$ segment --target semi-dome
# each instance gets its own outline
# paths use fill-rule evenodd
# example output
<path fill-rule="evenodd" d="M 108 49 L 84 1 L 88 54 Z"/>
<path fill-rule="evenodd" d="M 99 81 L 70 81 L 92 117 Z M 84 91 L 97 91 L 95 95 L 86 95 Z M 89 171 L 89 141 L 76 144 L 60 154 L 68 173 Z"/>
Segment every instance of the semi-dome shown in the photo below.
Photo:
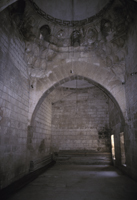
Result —
<path fill-rule="evenodd" d="M 105 5 L 110 1 L 108 0 L 70 0 L 65 1 L 61 0 L 40 0 L 34 0 L 34 1 L 38 6 L 38 7 L 46 13 L 54 17 L 59 19 L 71 21 L 72 20 L 80 20 L 85 19 L 97 14 L 100 10 L 102 10 Z"/>

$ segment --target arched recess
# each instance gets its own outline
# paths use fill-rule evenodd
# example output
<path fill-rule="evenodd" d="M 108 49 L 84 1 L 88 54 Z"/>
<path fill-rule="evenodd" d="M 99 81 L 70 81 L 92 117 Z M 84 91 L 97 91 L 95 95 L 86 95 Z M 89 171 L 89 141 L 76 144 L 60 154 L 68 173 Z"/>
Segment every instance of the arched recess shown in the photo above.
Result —
<path fill-rule="evenodd" d="M 35 146 L 38 146 L 38 150 L 35 155 L 34 151 L 35 151 L 37 147 L 33 147 L 33 132 L 37 134 L 37 139 L 39 134 L 38 132 L 40 131 L 38 129 L 42 129 L 41 128 L 38 123 L 38 128 L 37 125 L 37 120 L 34 120 L 38 117 L 37 113 L 40 113 L 44 107 L 41 107 L 45 99 L 48 99 L 48 95 L 55 89 L 66 82 L 77 79 L 81 80 L 85 80 L 98 88 L 104 93 L 108 96 L 110 107 L 109 119 L 110 119 L 109 125 L 110 124 L 109 130 L 109 134 L 111 134 L 111 133 L 115 135 L 119 134 L 120 132 L 124 132 L 125 122 L 125 120 L 123 114 L 119 105 L 115 98 L 114 98 L 110 92 L 101 85 L 98 83 L 88 78 L 81 76 L 77 75 L 73 75 L 64 79 L 63 79 L 57 83 L 56 83 L 45 92 L 42 96 L 38 102 L 36 107 L 34 111 L 32 116 L 31 121 L 28 132 L 28 148 L 30 150 L 32 150 L 32 153 L 34 157 L 41 157 L 47 152 L 49 155 L 51 146 L 50 145 L 50 132 L 49 134 L 50 124 L 48 128 L 47 127 L 48 131 L 46 138 L 47 138 L 46 141 L 42 135 L 43 138 L 39 138 L 40 143 L 37 145 Z M 120 148 L 119 145 L 117 149 L 119 149 L 116 153 L 116 158 L 120 154 Z M 42 134 L 47 131 L 45 131 L 43 128 L 43 132 Z M 48 146 L 48 150 L 45 148 Z M 119 144 L 119 143 L 117 140 L 117 144 Z M 43 151 L 46 149 L 46 152 Z M 117 139 L 118 140 L 119 140 L 118 136 Z M 30 141 L 32 142 L 29 143 L 29 140 Z M 37 132 L 36 129 L 38 130 Z"/>
<path fill-rule="evenodd" d="M 119 158 L 115 161 L 118 161 L 117 165 L 119 165 L 120 161 L 120 151 L 119 138 L 119 134 L 120 132 L 124 132 L 125 126 L 125 121 L 122 110 L 121 109 L 118 103 L 114 97 L 108 90 L 98 83 L 86 77 L 81 76 L 77 75 L 73 75 L 63 79 L 56 83 L 51 87 L 47 90 L 45 92 L 39 100 L 35 109 L 32 116 L 30 125 L 28 129 L 27 147 L 33 157 L 37 159 L 37 158 L 41 158 L 45 155 L 49 155 L 52 152 L 50 136 L 51 133 L 49 129 L 50 129 L 50 124 L 47 129 L 43 130 L 42 134 L 39 131 L 40 128 L 41 130 L 41 126 L 39 126 L 39 121 L 35 120 L 39 114 L 38 115 L 36 114 L 41 112 L 45 105 L 41 106 L 46 98 L 47 99 L 48 99 L 48 95 L 55 89 L 66 82 L 77 79 L 81 80 L 85 80 L 98 88 L 104 93 L 108 96 L 109 102 L 109 111 L 110 109 L 109 116 L 109 126 L 110 124 L 109 130 L 109 134 L 111 134 L 115 135 L 117 148 L 116 149 L 116 158 Z M 40 133 L 40 137 L 39 138 L 39 133 Z M 46 112 L 45 115 L 46 117 Z M 34 136 L 35 138 L 32 137 Z"/>
<path fill-rule="evenodd" d="M 86 77 L 78 75 L 73 75 L 63 79 L 56 83 L 51 87 L 47 90 L 45 92 L 41 97 L 38 102 L 35 108 L 31 118 L 30 126 L 33 126 L 33 123 L 38 110 L 39 110 L 40 107 L 45 98 L 56 88 L 61 85 L 68 81 L 76 79 L 76 78 L 80 80 L 82 79 L 86 80 L 102 90 L 111 100 L 119 111 L 120 115 L 121 118 L 123 123 L 122 123 L 124 126 L 125 119 L 122 111 L 117 101 L 114 97 L 108 90 L 98 83 Z"/>
<path fill-rule="evenodd" d="M 122 84 L 122 80 L 119 79 L 115 73 L 111 69 L 106 67 L 104 63 L 99 60 L 98 58 L 93 55 L 91 55 L 91 57 L 89 61 L 85 60 L 85 57 L 83 60 L 79 60 L 75 61 L 65 59 L 61 60 L 57 58 L 52 65 L 50 69 L 46 71 L 45 77 L 39 78 L 41 77 L 37 77 L 37 79 L 32 79 L 34 80 L 33 85 L 34 85 L 33 89 L 30 90 L 30 97 L 29 118 L 29 123 L 27 124 L 30 124 L 32 116 L 37 105 L 40 100 L 45 95 L 45 91 L 48 91 L 57 84 L 61 81 L 68 79 L 73 75 L 82 76 L 87 78 L 97 83 L 108 91 L 109 91 L 116 100 L 119 106 L 120 107 L 124 117 L 126 120 L 126 108 L 125 89 L 125 85 Z M 73 66 L 73 73 L 71 73 L 72 69 Z M 43 74 L 43 71 L 39 72 Z"/>

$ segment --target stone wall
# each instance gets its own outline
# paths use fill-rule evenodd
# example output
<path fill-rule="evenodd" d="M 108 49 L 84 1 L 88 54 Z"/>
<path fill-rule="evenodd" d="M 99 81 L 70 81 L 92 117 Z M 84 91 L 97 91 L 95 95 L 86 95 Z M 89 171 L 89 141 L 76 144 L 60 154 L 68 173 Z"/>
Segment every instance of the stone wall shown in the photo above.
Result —
<path fill-rule="evenodd" d="M 51 123 L 52 111 L 52 107 L 50 102 L 47 97 L 43 102 L 38 110 L 37 114 L 36 114 L 31 127 L 29 127 L 28 141 L 27 146 L 30 153 L 30 159 L 41 159 L 45 156 L 50 154 L 51 133 Z"/>
<path fill-rule="evenodd" d="M 123 132 L 124 132 L 124 120 L 121 112 L 118 106 L 117 104 L 116 106 L 116 102 L 115 104 L 110 98 L 109 101 L 109 122 L 110 126 L 111 134 L 114 135 L 114 140 L 115 158 L 114 163 L 116 166 L 120 166 L 122 165 L 121 162 L 121 156 L 120 139 L 120 133 Z M 125 136 L 125 133 L 124 134 Z"/>
<path fill-rule="evenodd" d="M 127 162 L 128 174 L 129 172 L 131 176 L 137 179 L 137 55 L 137 44 L 136 46 L 137 40 L 137 18 L 135 15 L 134 19 L 134 23 L 132 27 L 129 31 L 128 48 L 128 54 L 126 58 L 126 81 L 125 86 L 126 90 L 127 108 L 127 116 L 128 114 L 127 126 L 126 130 L 127 134 L 126 140 L 127 140 L 126 148 L 127 148 Z"/>
<path fill-rule="evenodd" d="M 60 94 L 60 100 L 56 101 L 53 105 L 52 130 L 52 141 L 51 146 L 53 151 L 66 150 L 86 150 L 105 151 L 109 151 L 110 147 L 108 127 L 109 122 L 108 107 L 108 98 L 101 90 L 94 86 L 90 89 L 77 89 L 79 90 L 73 89 L 64 89 L 65 98 L 62 99 Z M 58 88 L 57 93 L 61 92 Z"/>
<path fill-rule="evenodd" d="M 10 19 L 6 10 L 0 13 L 0 19 L 1 23 L 0 28 L 0 189 L 6 186 L 17 179 L 23 176 L 27 171 L 26 152 L 27 130 L 28 117 L 29 103 L 29 84 L 27 70 L 27 65 L 24 56 L 25 44 L 22 39 L 18 32 L 16 31 L 14 26 L 10 23 Z"/>

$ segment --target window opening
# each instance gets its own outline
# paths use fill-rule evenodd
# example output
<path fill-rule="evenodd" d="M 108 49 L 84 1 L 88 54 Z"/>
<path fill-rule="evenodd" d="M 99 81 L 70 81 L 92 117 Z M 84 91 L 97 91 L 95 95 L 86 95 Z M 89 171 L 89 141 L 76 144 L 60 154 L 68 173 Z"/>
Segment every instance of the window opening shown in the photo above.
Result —
<path fill-rule="evenodd" d="M 112 155 L 113 160 L 115 160 L 115 148 L 114 139 L 114 135 L 111 135 L 111 143 Z"/>

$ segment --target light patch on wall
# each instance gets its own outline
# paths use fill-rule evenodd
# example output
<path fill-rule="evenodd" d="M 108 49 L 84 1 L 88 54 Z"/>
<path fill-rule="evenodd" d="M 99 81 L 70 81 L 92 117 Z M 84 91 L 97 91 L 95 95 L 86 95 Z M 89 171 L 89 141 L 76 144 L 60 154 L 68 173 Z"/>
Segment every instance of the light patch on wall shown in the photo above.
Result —
<path fill-rule="evenodd" d="M 57 68 L 58 66 L 59 65 L 54 65 L 53 68 Z"/>
<path fill-rule="evenodd" d="M 94 63 L 94 65 L 99 66 L 100 66 L 100 63 Z"/>
<path fill-rule="evenodd" d="M 75 61 L 77 60 L 73 58 L 71 59 L 66 59 L 66 63 L 69 63 L 73 61 Z"/>
<path fill-rule="evenodd" d="M 46 75 L 48 78 L 49 76 L 52 72 L 53 71 L 49 71 Z"/>

